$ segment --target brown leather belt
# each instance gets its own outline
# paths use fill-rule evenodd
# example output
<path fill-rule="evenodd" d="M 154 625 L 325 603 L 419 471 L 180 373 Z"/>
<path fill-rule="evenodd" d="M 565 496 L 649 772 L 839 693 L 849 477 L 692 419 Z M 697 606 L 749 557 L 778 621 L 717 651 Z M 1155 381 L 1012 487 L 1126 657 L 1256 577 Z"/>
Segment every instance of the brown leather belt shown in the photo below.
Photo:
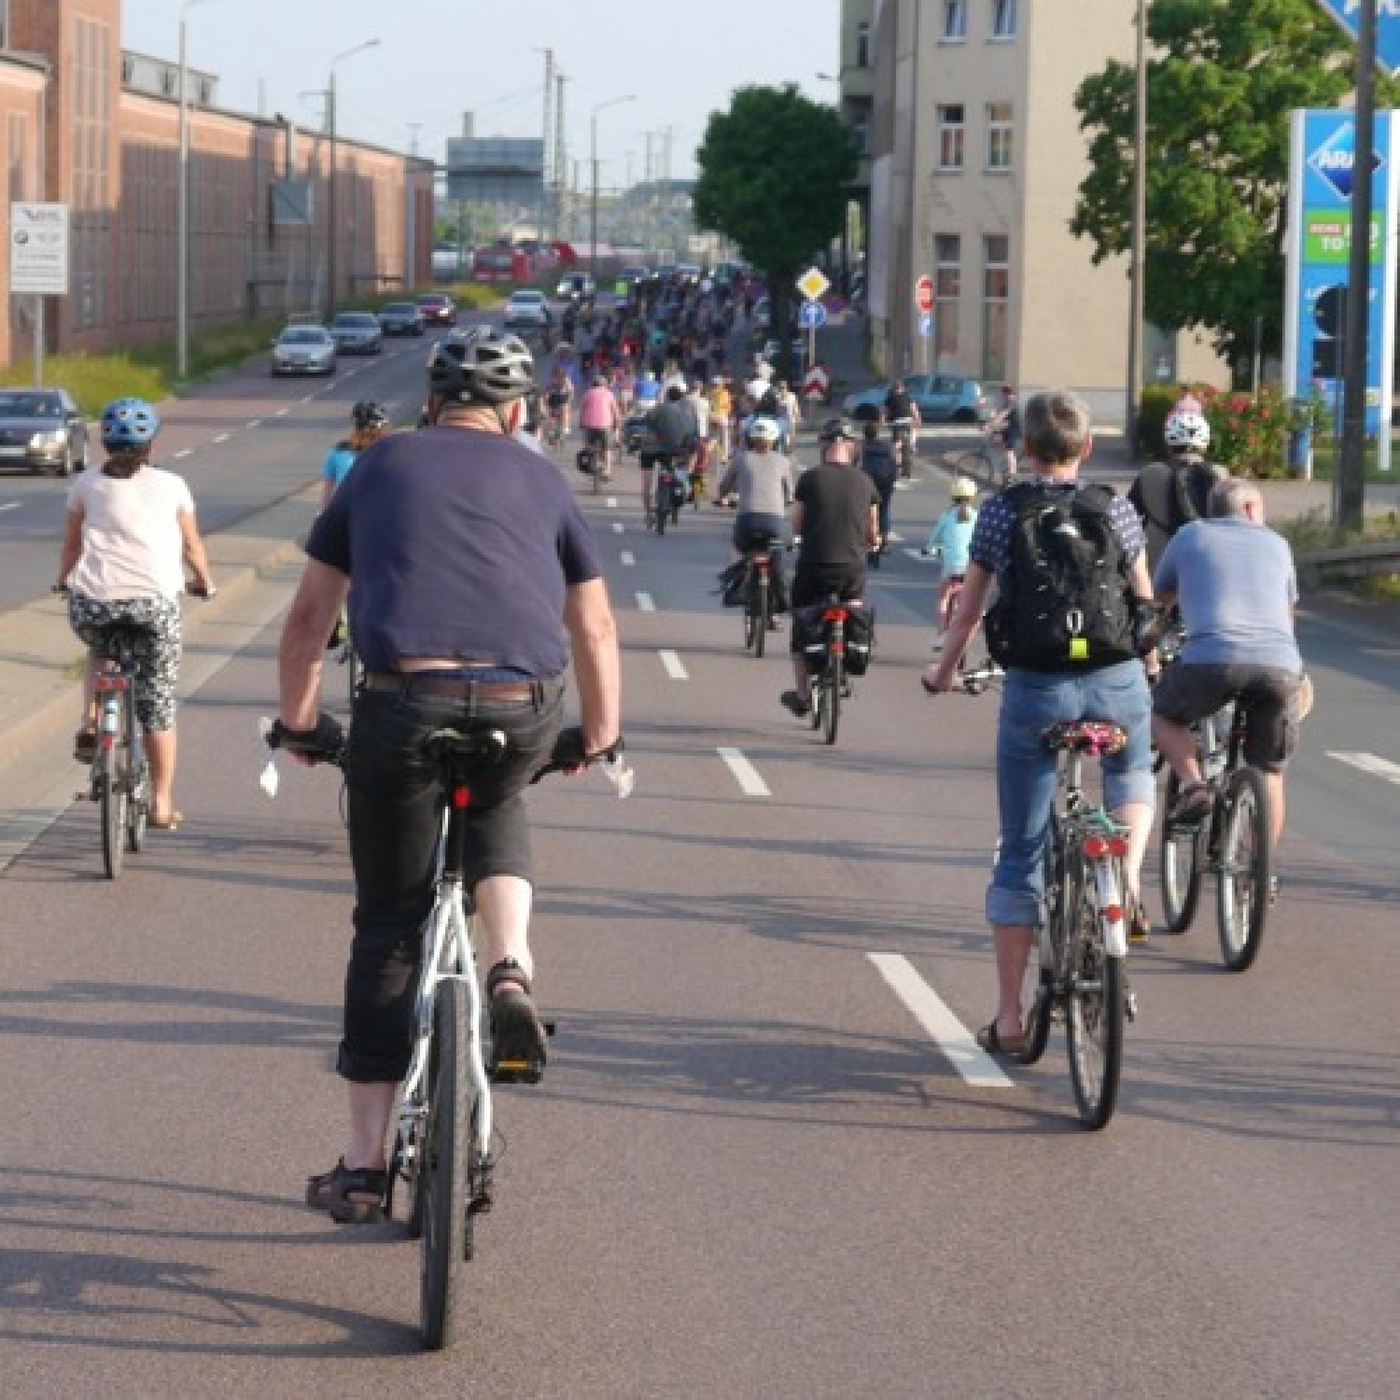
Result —
<path fill-rule="evenodd" d="M 364 689 L 370 691 L 464 699 L 474 696 L 487 699 L 527 701 L 538 698 L 541 689 L 539 681 L 478 681 L 463 677 L 436 676 L 429 673 L 366 673 L 362 682 Z"/>

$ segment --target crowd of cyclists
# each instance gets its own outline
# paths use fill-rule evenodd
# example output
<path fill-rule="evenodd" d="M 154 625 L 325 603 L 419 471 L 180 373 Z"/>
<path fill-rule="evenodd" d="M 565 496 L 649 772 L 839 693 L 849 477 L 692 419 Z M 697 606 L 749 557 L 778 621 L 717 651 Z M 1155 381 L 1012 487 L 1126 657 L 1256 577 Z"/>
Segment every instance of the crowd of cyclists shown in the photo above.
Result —
<path fill-rule="evenodd" d="M 599 553 L 571 489 L 544 449 L 565 444 L 577 421 L 593 470 L 610 475 L 633 428 L 648 524 L 655 515 L 651 476 L 662 462 L 716 475 L 714 500 L 735 504 L 734 554 L 794 542 L 798 560 L 778 610 L 838 599 L 858 606 L 889 535 L 892 490 L 917 446 L 917 413 L 898 384 L 865 423 L 827 417 L 818 432 L 819 462 L 803 471 L 793 456 L 803 408 L 767 363 L 731 338 L 753 318 L 758 289 L 740 284 L 646 282 L 609 310 L 571 306 L 547 376 L 521 339 L 481 327 L 435 344 L 429 360 L 427 406 L 420 432 L 394 433 L 383 406 L 363 400 L 324 463 L 322 508 L 280 648 L 280 742 L 310 762 L 338 753 L 345 738 L 318 700 L 323 655 L 343 608 L 365 669 L 345 758 L 356 901 L 340 1070 L 348 1085 L 349 1132 L 337 1166 L 311 1179 L 310 1203 L 365 1219 L 386 1193 L 385 1133 L 407 1050 L 420 922 L 430 894 L 438 776 L 421 755 L 423 734 L 449 720 L 492 721 L 511 733 L 515 760 L 484 777 L 469 826 L 471 890 L 484 923 L 493 1036 L 513 1054 L 545 1059 L 527 930 L 533 884 L 521 791 L 532 769 L 552 754 L 574 768 L 621 743 L 620 656 Z M 991 1052 L 1015 1052 L 1023 1042 L 1022 976 L 1044 900 L 1042 867 L 1055 765 L 1035 740 L 1045 725 L 1080 718 L 1110 719 L 1127 730 L 1128 744 L 1104 763 L 1106 801 L 1130 835 L 1126 865 L 1134 937 L 1148 935 L 1139 874 L 1155 807 L 1153 739 L 1182 781 L 1174 821 L 1198 819 L 1209 802 L 1189 725 L 1236 697 L 1249 709 L 1246 757 L 1269 775 L 1276 841 L 1283 831 L 1283 769 L 1297 742 L 1302 664 L 1292 632 L 1296 585 L 1286 544 L 1264 529 L 1260 492 L 1209 464 L 1209 426 L 1193 402 L 1180 404 L 1166 423 L 1167 460 L 1145 468 L 1126 497 L 1083 482 L 1079 469 L 1093 448 L 1088 411 L 1071 393 L 1038 393 L 1022 408 L 1008 390 L 1003 408 L 1023 457 L 1013 483 L 977 506 L 977 483 L 957 478 L 924 546 L 942 565 L 933 608 L 935 658 L 921 677 L 930 695 L 950 691 L 969 643 L 987 615 L 989 647 L 1006 668 L 996 757 L 1001 841 L 985 907 L 997 950 L 998 1008 L 978 1039 Z M 173 827 L 174 683 L 179 654 L 178 601 L 187 565 L 197 592 L 213 588 L 185 483 L 150 463 L 159 420 L 150 405 L 121 400 L 101 418 L 108 463 L 73 486 L 60 574 L 77 634 L 99 650 L 103 627 L 122 620 L 150 629 L 136 698 L 155 766 L 155 827 Z M 1088 537 L 1094 560 L 1070 551 L 1071 579 L 1114 599 L 1096 614 L 1076 596 L 1031 603 L 1026 571 L 1041 556 Z M 1153 611 L 1154 590 L 1178 609 L 1189 640 L 1169 676 L 1152 690 L 1159 667 L 1143 614 Z M 792 628 L 793 685 L 779 699 L 795 717 L 810 710 L 808 662 Z M 565 671 L 571 656 L 583 713 L 577 729 L 561 730 Z M 74 752 L 91 756 L 90 706 Z"/>

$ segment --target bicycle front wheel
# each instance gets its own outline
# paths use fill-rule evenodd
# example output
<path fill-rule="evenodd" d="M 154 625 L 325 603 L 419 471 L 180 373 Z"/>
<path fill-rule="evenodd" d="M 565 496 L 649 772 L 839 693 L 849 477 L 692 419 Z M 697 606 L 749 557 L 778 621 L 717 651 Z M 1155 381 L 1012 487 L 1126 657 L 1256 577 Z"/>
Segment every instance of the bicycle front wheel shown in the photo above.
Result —
<path fill-rule="evenodd" d="M 1116 1106 L 1121 1070 L 1125 1015 L 1123 959 L 1108 957 L 1104 946 L 1097 888 L 1090 871 L 1081 868 L 1074 882 L 1077 888 L 1072 927 L 1067 928 L 1069 963 L 1066 1016 L 1066 1034 L 1073 1088 L 1082 1124 L 1093 1131 L 1105 1127 Z"/>
<path fill-rule="evenodd" d="M 1022 1004 L 1026 1008 L 1023 1020 L 1025 1044 L 1017 1058 L 1020 1063 L 1030 1065 L 1041 1059 L 1047 1047 L 1053 1016 L 1057 967 L 1062 940 L 1064 896 L 1064 857 L 1062 828 L 1058 817 L 1053 812 L 1043 865 L 1044 893 L 1042 923 L 1031 951 L 1023 983 Z"/>
<path fill-rule="evenodd" d="M 115 880 L 121 874 L 126 836 L 128 797 L 122 747 L 119 743 L 100 751 L 96 760 L 102 767 L 97 783 L 100 804 L 103 862 L 107 878 Z"/>
<path fill-rule="evenodd" d="M 433 1021 L 433 1038 L 428 1070 L 428 1108 L 419 1171 L 418 1193 L 421 1197 L 420 1302 L 422 1341 L 427 1350 L 441 1350 L 452 1338 L 462 1267 L 470 1248 L 468 1193 L 470 1126 L 468 1095 L 466 996 L 461 981 L 445 977 L 437 987 Z"/>
<path fill-rule="evenodd" d="M 1220 946 L 1225 967 L 1234 972 L 1246 971 L 1257 957 L 1266 922 L 1272 872 L 1269 799 L 1262 773 L 1246 766 L 1231 774 L 1223 799 L 1217 891 L 1217 909 Z"/>
<path fill-rule="evenodd" d="M 1198 904 L 1203 871 L 1203 857 L 1206 838 L 1207 823 L 1203 821 L 1189 825 L 1173 824 L 1163 817 L 1160 841 L 1160 869 L 1164 918 L 1168 929 L 1174 933 L 1184 932 L 1193 921 Z M 1169 777 L 1164 798 L 1165 811 L 1170 812 L 1179 798 L 1180 783 L 1173 772 Z"/>

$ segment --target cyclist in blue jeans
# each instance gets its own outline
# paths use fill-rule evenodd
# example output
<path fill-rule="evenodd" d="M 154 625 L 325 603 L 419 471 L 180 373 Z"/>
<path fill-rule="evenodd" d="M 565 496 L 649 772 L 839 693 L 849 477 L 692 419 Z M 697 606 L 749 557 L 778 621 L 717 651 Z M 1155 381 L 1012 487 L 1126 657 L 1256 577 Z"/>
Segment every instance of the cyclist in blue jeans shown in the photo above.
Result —
<path fill-rule="evenodd" d="M 514 440 L 535 382 L 531 353 L 517 337 L 488 335 L 467 342 L 443 341 L 429 362 L 431 427 L 387 438 L 365 451 L 311 528 L 305 573 L 286 622 L 279 651 L 280 723 L 285 740 L 323 749 L 317 699 L 325 636 L 348 594 L 351 629 L 365 667 L 345 759 L 349 835 L 356 899 L 337 1072 L 348 1082 L 349 1133 L 338 1165 L 308 1181 L 307 1203 L 334 1212 L 353 1206 L 357 1222 L 378 1219 L 387 1187 L 387 1138 L 399 1083 L 409 1067 L 423 926 L 434 897 L 434 858 L 444 795 L 441 772 L 423 745 L 438 727 L 498 728 L 509 741 L 505 761 L 474 773 L 466 824 L 465 883 L 480 920 L 494 1060 L 544 1059 L 544 1037 L 532 999 L 534 971 L 528 937 L 534 879 L 522 790 L 555 747 L 570 656 L 580 699 L 582 755 L 598 755 L 619 740 L 619 660 L 617 638 L 598 551 L 567 482 L 548 460 Z"/>
<path fill-rule="evenodd" d="M 993 929 L 999 992 L 996 1018 L 978 1033 L 978 1043 L 991 1052 L 1017 1054 L 1025 1044 L 1020 997 L 1035 933 L 1044 916 L 1043 860 L 1054 797 L 1056 758 L 1041 745 L 1041 732 L 1055 722 L 1088 719 L 1112 720 L 1127 732 L 1128 742 L 1120 754 L 1103 759 L 1104 803 L 1129 833 L 1125 866 L 1131 935 L 1140 941 L 1148 930 L 1138 897 L 1141 867 L 1151 830 L 1155 800 L 1150 731 L 1151 699 L 1143 662 L 1135 658 L 1095 668 L 1083 666 L 1052 670 L 1007 669 L 997 740 L 997 780 L 1001 843 L 986 900 L 986 916 Z M 1087 408 L 1071 393 L 1051 392 L 1031 397 L 1024 409 L 1025 466 L 1033 487 L 1048 502 L 1064 503 L 1080 488 L 1079 467 L 1093 449 Z M 1017 511 L 1005 492 L 982 507 L 972 540 L 965 587 L 940 660 L 926 669 L 923 683 L 930 692 L 946 692 L 954 685 L 958 663 L 981 620 L 994 580 L 1005 584 Z M 1121 542 L 1128 592 L 1139 601 L 1152 598 L 1142 531 L 1136 513 L 1126 499 L 1115 497 L 1109 509 L 1109 523 Z"/>

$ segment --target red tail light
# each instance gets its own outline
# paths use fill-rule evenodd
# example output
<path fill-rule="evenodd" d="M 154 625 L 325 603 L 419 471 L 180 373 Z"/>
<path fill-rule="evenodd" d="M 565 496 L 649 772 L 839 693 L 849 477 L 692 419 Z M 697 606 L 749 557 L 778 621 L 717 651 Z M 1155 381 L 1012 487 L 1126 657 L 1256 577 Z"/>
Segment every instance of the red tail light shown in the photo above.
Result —
<path fill-rule="evenodd" d="M 1107 837 L 1094 836 L 1085 840 L 1083 849 L 1086 856 L 1093 861 L 1107 857 L 1122 858 L 1127 854 L 1127 842 L 1125 838 L 1117 836 Z"/>

